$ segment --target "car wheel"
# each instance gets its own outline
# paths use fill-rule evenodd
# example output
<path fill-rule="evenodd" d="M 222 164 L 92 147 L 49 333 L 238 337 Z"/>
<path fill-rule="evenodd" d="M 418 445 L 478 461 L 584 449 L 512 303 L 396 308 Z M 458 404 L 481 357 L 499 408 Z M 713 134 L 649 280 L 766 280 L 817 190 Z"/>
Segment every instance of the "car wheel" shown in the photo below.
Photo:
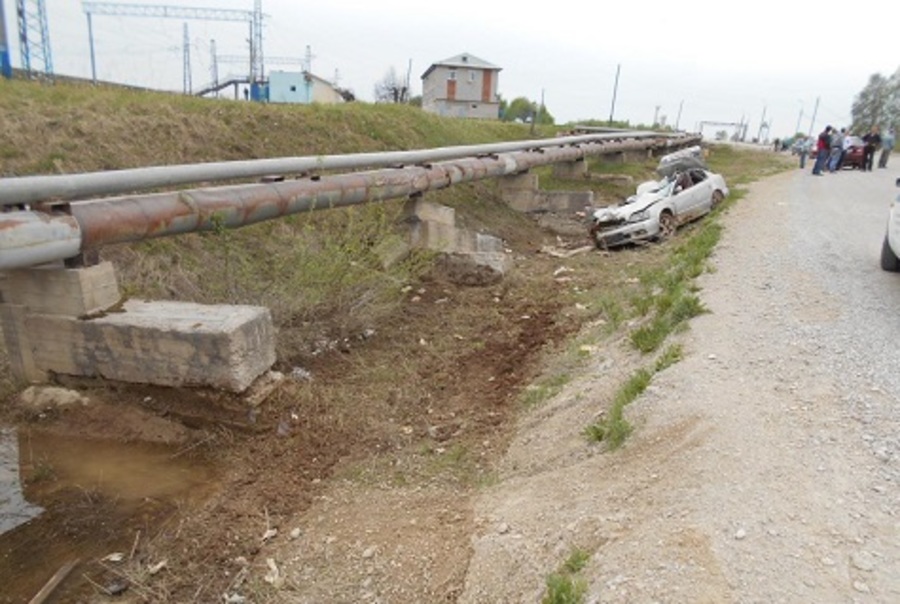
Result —
<path fill-rule="evenodd" d="M 900 259 L 894 253 L 890 246 L 887 235 L 885 236 L 882 248 L 880 265 L 883 270 L 893 272 L 900 272 Z"/>
<path fill-rule="evenodd" d="M 716 209 L 721 203 L 725 199 L 723 194 L 720 190 L 716 190 L 712 193 L 711 202 L 711 208 Z"/>
<path fill-rule="evenodd" d="M 676 220 L 671 212 L 666 211 L 661 213 L 659 219 L 659 240 L 666 240 L 672 237 L 675 233 L 677 226 Z"/>

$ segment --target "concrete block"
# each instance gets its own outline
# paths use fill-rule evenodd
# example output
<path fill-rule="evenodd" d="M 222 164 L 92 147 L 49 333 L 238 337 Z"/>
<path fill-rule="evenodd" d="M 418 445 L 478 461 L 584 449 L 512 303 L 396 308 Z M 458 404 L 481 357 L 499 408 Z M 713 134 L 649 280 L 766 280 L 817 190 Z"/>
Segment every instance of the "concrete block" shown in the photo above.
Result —
<path fill-rule="evenodd" d="M 583 211 L 586 207 L 590 207 L 594 205 L 594 192 L 589 190 L 587 191 L 553 191 L 543 192 L 540 197 L 542 209 L 557 212 L 566 212 Z"/>
<path fill-rule="evenodd" d="M 128 301 L 123 311 L 88 320 L 81 320 L 55 315 L 32 315 L 26 318 L 29 331 L 41 345 L 35 352 L 35 363 L 47 371 L 64 374 L 167 386 L 205 386 L 241 393 L 258 377 L 267 371 L 275 363 L 275 346 L 274 329 L 268 309 L 250 306 L 204 305 L 189 303 Z"/>
<path fill-rule="evenodd" d="M 31 383 L 38 383 L 47 382 L 48 374 L 37 365 L 34 354 L 36 335 L 30 332 L 27 323 L 28 309 L 22 305 L 0 304 L 0 327 L 2 331 L 3 341 L 7 352 L 12 374 L 18 378 Z"/>
<path fill-rule="evenodd" d="M 571 179 L 575 180 L 584 178 L 587 174 L 588 170 L 587 162 L 583 159 L 579 159 L 574 161 L 557 163 L 553 164 L 553 173 L 554 177 L 562 179 Z"/>
<path fill-rule="evenodd" d="M 511 208 L 521 212 L 532 212 L 540 209 L 538 182 L 538 175 L 530 173 L 506 176 L 499 180 L 499 191 L 502 199 Z"/>
<path fill-rule="evenodd" d="M 417 197 L 408 201 L 405 208 L 405 213 L 407 218 L 411 218 L 415 221 L 429 222 L 433 222 L 453 227 L 455 224 L 455 210 L 450 207 L 428 201 L 421 197 Z"/>
<path fill-rule="evenodd" d="M 121 298 L 113 265 L 109 262 L 103 262 L 93 266 L 77 268 L 67 268 L 60 266 L 47 266 L 9 271 L 5 273 L 5 279 L 0 281 L 2 298 L 6 303 L 25 306 L 33 313 L 61 315 L 77 317 L 105 311 L 119 303 Z"/>
<path fill-rule="evenodd" d="M 475 253 L 488 253 L 505 254 L 505 247 L 502 239 L 492 235 L 459 229 L 457 232 L 457 242 L 455 248 L 451 251 L 464 254 Z"/>
<path fill-rule="evenodd" d="M 514 190 L 537 192 L 539 184 L 538 175 L 530 172 L 520 174 L 516 174 L 505 176 L 498 180 L 501 191 L 516 191 Z"/>
<path fill-rule="evenodd" d="M 410 244 L 414 247 L 449 252 L 455 250 L 457 243 L 458 235 L 455 227 L 437 222 L 419 222 L 412 225 L 410 232 Z"/>

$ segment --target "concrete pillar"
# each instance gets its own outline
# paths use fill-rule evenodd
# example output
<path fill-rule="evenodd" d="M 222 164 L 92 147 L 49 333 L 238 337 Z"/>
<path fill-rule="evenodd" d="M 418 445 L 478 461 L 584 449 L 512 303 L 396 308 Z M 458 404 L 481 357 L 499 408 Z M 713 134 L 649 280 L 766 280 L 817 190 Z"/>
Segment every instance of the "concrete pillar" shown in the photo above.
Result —
<path fill-rule="evenodd" d="M 410 225 L 410 246 L 434 250 L 442 254 L 437 266 L 451 281 L 471 285 L 483 285 L 498 282 L 511 267 L 511 261 L 504 248 L 502 240 L 491 235 L 473 232 L 457 228 L 455 222 L 455 209 L 425 200 L 422 196 L 417 196 L 408 202 L 405 209 L 406 220 Z"/>
<path fill-rule="evenodd" d="M 107 262 L 83 268 L 42 267 L 6 272 L 0 279 L 0 324 L 13 373 L 18 378 L 31 383 L 47 382 L 55 374 L 105 378 L 118 381 L 171 386 L 203 386 L 241 392 L 275 363 L 274 329 L 268 309 L 250 306 L 206 305 L 176 302 L 122 301 L 112 263 Z"/>
<path fill-rule="evenodd" d="M 458 236 L 455 224 L 455 209 L 425 200 L 423 196 L 416 196 L 408 201 L 404 209 L 406 220 L 410 225 L 410 245 L 414 247 L 434 250 L 441 252 L 452 252 L 456 250 Z"/>
<path fill-rule="evenodd" d="M 532 212 L 540 209 L 538 178 L 537 174 L 527 173 L 506 176 L 499 179 L 499 189 L 501 197 L 505 203 L 514 209 L 523 212 Z"/>
<path fill-rule="evenodd" d="M 585 178 L 588 173 L 588 166 L 587 162 L 583 157 L 574 161 L 568 162 L 553 163 L 553 176 L 560 179 L 576 180 Z"/>

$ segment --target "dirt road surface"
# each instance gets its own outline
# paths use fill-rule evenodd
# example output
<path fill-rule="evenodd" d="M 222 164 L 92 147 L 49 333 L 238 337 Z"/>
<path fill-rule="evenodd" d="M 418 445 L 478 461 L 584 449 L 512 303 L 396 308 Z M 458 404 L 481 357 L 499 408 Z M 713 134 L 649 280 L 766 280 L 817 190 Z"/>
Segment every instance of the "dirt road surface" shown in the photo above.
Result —
<path fill-rule="evenodd" d="M 877 263 L 897 167 L 871 173 L 846 172 L 817 178 L 800 169 L 754 184 L 749 194 L 724 217 L 725 234 L 712 260 L 714 271 L 700 278 L 701 296 L 710 313 L 693 320 L 689 332 L 678 336 L 685 349 L 685 360 L 656 376 L 649 390 L 628 408 L 627 416 L 637 429 L 620 451 L 606 452 L 586 446 L 579 432 L 597 411 L 598 396 L 635 361 L 626 355 L 599 355 L 594 371 L 524 422 L 505 459 L 499 482 L 479 496 L 474 511 L 477 533 L 460 602 L 539 602 L 548 571 L 559 567 L 575 547 L 591 555 L 581 575 L 588 584 L 587 602 L 900 602 L 900 371 L 900 313 L 900 275 L 881 272 Z"/>

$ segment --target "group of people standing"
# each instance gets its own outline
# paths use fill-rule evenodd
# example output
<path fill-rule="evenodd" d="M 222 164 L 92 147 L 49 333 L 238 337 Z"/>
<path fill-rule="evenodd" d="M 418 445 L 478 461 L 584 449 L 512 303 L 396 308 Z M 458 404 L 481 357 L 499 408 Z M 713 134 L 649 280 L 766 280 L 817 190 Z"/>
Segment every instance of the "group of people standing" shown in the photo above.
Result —
<path fill-rule="evenodd" d="M 833 173 L 841 169 L 848 152 L 853 147 L 854 139 L 845 127 L 839 131 L 829 125 L 817 137 L 815 145 L 815 161 L 812 171 L 812 175 L 822 175 L 825 170 Z M 890 128 L 882 137 L 879 126 L 872 126 L 869 131 L 861 137 L 863 145 L 862 151 L 863 155 L 860 167 L 862 171 L 872 171 L 876 152 L 879 148 L 881 152 L 878 163 L 878 168 L 886 168 L 889 156 L 893 149 L 895 142 L 894 129 Z M 812 151 L 810 138 L 800 142 L 800 165 L 801 169 L 805 167 L 806 154 Z"/>

